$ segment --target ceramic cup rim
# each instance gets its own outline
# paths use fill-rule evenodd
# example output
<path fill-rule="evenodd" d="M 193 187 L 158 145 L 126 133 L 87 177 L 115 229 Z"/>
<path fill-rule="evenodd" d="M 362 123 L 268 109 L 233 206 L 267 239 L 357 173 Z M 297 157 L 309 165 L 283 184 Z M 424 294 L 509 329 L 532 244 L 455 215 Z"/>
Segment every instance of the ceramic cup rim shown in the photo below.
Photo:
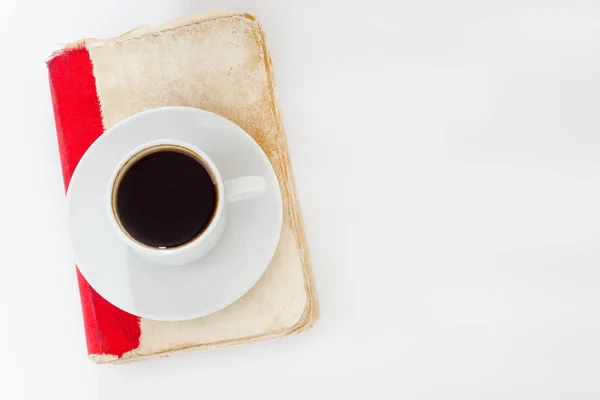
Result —
<path fill-rule="evenodd" d="M 214 162 L 203 152 L 195 147 L 181 141 L 169 140 L 159 140 L 150 142 L 139 146 L 124 157 L 115 170 L 110 179 L 108 192 L 109 200 L 108 207 L 111 221 L 121 237 L 134 247 L 141 250 L 145 253 L 167 253 L 171 254 L 183 251 L 190 248 L 195 244 L 199 243 L 213 231 L 216 224 L 224 209 L 224 185 L 220 174 Z M 217 198 L 216 205 L 209 223 L 203 228 L 201 232 L 189 241 L 175 247 L 165 248 L 150 246 L 134 238 L 124 227 L 117 212 L 116 199 L 120 182 L 129 169 L 138 161 L 146 156 L 159 151 L 164 150 L 178 151 L 193 157 L 196 161 L 200 162 L 209 174 L 215 185 Z"/>

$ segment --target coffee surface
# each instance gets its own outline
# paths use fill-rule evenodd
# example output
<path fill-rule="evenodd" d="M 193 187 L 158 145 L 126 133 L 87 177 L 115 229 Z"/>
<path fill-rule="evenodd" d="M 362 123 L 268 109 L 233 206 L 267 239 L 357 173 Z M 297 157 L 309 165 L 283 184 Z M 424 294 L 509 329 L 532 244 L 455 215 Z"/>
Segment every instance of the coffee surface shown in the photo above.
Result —
<path fill-rule="evenodd" d="M 217 206 L 217 191 L 211 175 L 197 159 L 187 154 L 173 150 L 161 150 L 142 157 L 126 170 L 116 190 L 116 211 L 123 227 L 132 238 L 145 245 L 158 248 L 171 248 L 183 245 L 191 241 L 203 232 L 212 220 Z"/>

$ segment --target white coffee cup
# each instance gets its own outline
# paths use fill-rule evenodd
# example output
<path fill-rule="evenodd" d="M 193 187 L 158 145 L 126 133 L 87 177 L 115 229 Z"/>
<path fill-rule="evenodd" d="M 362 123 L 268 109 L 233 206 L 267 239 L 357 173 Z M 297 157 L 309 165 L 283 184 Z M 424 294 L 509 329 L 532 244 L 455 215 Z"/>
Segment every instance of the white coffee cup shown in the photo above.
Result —
<path fill-rule="evenodd" d="M 167 265 L 183 265 L 199 259 L 208 253 L 218 242 L 224 232 L 227 218 L 227 203 L 248 199 L 264 193 L 266 189 L 266 180 L 260 176 L 247 176 L 234 179 L 224 182 L 214 162 L 201 150 L 187 143 L 169 140 L 160 140 L 147 143 L 135 149 L 123 159 L 115 169 L 107 189 L 107 210 L 112 224 L 119 237 L 132 249 L 142 257 L 158 264 Z M 138 241 L 129 234 L 121 222 L 116 207 L 116 194 L 120 181 L 131 166 L 148 154 L 163 150 L 174 150 L 183 152 L 197 159 L 204 167 L 211 176 L 215 185 L 217 196 L 217 203 L 212 219 L 200 234 L 188 242 L 174 248 L 164 248 L 152 247 Z"/>

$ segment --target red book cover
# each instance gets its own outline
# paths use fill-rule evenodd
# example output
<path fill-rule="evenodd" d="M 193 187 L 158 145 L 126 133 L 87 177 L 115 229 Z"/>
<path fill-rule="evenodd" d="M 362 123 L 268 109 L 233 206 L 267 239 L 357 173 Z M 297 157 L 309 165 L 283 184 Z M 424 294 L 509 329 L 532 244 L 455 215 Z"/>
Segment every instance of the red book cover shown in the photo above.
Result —
<path fill-rule="evenodd" d="M 104 131 L 99 100 L 97 95 L 92 63 L 88 51 L 84 46 L 61 51 L 48 62 L 50 85 L 65 188 L 67 191 L 70 179 L 79 161 L 87 149 Z M 138 347 L 141 333 L 140 326 L 140 318 L 130 314 L 114 306 L 100 296 L 77 270 L 87 344 L 89 354 L 110 354 L 118 357 Z"/>

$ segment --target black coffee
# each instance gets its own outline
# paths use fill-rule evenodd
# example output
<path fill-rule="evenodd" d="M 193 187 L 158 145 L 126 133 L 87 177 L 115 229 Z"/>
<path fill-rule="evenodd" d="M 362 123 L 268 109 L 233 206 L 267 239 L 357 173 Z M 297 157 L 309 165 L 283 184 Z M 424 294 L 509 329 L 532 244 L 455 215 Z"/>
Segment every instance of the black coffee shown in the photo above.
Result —
<path fill-rule="evenodd" d="M 117 215 L 123 228 L 132 238 L 145 245 L 158 248 L 172 248 L 186 244 L 202 233 L 212 220 L 217 206 L 217 191 L 211 175 L 197 159 L 183 152 L 166 149 L 151 153 L 134 162 L 124 173 L 116 190 L 115 206 Z"/>

